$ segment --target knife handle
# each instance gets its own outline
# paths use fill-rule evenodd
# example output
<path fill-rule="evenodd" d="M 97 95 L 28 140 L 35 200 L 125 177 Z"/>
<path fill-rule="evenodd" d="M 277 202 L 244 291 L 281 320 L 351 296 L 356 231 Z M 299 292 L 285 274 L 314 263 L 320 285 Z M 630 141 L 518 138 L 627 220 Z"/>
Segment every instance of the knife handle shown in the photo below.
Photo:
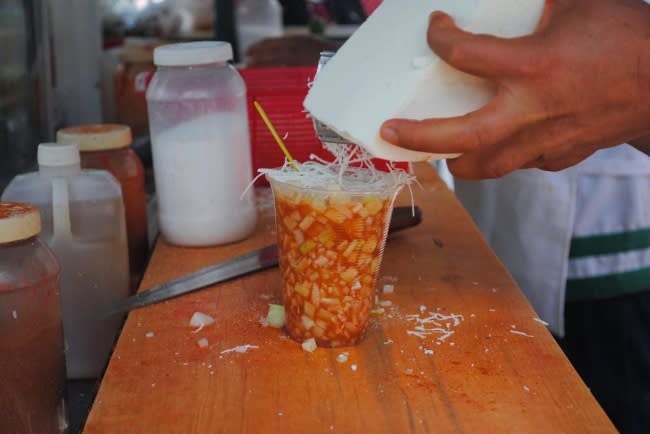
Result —
<path fill-rule="evenodd" d="M 389 234 L 411 227 L 418 225 L 422 220 L 422 210 L 417 206 L 399 206 L 393 208 L 391 220 L 389 226 Z"/>

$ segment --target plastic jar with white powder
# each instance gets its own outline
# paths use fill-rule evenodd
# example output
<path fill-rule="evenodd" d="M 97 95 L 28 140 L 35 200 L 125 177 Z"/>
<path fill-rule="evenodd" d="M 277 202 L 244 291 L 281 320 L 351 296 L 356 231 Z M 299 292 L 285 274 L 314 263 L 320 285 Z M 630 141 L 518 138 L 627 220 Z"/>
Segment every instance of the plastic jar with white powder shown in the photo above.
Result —
<path fill-rule="evenodd" d="M 252 179 L 252 170 L 245 83 L 236 70 L 228 63 L 232 58 L 232 49 L 229 43 L 216 41 L 202 41 L 167 45 L 154 49 L 154 60 L 158 68 L 147 91 L 147 100 L 160 230 L 170 243 L 186 246 L 203 246 L 223 244 L 240 240 L 250 235 L 255 227 L 257 215 L 252 188 L 243 195 Z"/>

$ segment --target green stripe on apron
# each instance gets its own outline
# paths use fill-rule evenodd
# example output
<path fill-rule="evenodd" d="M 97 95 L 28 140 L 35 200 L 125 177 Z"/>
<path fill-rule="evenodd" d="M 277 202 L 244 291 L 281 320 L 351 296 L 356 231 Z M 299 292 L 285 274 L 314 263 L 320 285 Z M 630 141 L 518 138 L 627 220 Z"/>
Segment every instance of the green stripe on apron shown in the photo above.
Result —
<path fill-rule="evenodd" d="M 643 269 L 626 272 L 595 277 L 576 279 L 568 279 L 566 289 L 566 302 L 588 299 L 600 299 L 637 292 L 650 287 L 650 268 L 643 268 Z"/>
<path fill-rule="evenodd" d="M 603 235 L 573 238 L 571 242 L 569 256 L 570 259 L 583 257 L 618 253 L 641 249 L 650 248 L 650 229 L 643 229 L 640 230 Z"/>

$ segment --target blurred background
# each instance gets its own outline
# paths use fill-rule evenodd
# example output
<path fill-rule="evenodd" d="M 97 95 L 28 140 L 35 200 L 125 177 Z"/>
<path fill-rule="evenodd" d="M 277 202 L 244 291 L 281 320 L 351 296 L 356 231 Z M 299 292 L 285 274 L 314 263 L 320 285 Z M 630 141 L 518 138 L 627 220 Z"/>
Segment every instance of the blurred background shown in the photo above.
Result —
<path fill-rule="evenodd" d="M 50 0 L 0 0 L 0 192 L 16 174 L 35 168 L 37 143 L 54 140 L 56 130 L 66 126 L 91 123 L 122 123 L 131 126 L 135 137 L 133 147 L 147 167 L 151 165 L 148 144 L 145 90 L 153 71 L 153 47 L 170 42 L 213 39 L 230 41 L 235 49 L 235 62 L 242 67 L 246 66 L 242 52 L 248 45 L 267 37 L 288 36 L 317 36 L 322 40 L 340 42 L 350 35 L 366 17 L 361 0 Z M 313 56 L 304 62 L 312 62 Z"/>

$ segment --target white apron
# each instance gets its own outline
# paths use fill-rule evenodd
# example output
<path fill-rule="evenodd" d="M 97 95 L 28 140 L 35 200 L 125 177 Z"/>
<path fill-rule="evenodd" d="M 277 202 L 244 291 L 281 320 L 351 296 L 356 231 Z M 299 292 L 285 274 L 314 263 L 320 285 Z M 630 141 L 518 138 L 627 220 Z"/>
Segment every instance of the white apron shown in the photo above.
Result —
<path fill-rule="evenodd" d="M 548 172 L 536 169 L 521 170 L 500 179 L 480 181 L 455 180 L 456 193 L 496 254 L 502 260 L 541 318 L 549 323 L 552 331 L 560 336 L 564 336 L 564 308 L 566 280 L 572 277 L 578 278 L 625 271 L 637 266 L 650 267 L 650 249 L 615 255 L 603 264 L 603 258 L 591 257 L 569 262 L 569 247 L 572 236 L 587 236 L 646 228 L 650 228 L 650 158 L 627 144 L 602 150 L 577 165 L 559 172 Z"/>

